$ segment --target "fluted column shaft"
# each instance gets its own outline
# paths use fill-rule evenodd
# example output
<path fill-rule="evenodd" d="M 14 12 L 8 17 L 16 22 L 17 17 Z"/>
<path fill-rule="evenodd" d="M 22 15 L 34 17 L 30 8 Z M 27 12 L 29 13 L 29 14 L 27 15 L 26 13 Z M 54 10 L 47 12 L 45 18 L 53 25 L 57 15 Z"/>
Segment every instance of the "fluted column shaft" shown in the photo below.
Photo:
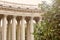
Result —
<path fill-rule="evenodd" d="M 20 40 L 20 21 L 21 20 L 17 21 L 17 32 L 16 30 L 17 36 L 17 40 Z"/>
<path fill-rule="evenodd" d="M 1 26 L 1 18 L 0 20 L 0 28 Z"/>
<path fill-rule="evenodd" d="M 30 24 L 30 36 L 29 34 L 30 38 L 29 40 L 34 40 L 34 35 L 33 34 L 34 30 L 33 23 L 33 17 L 31 17 Z"/>
<path fill-rule="evenodd" d="M 26 27 L 27 35 L 27 40 L 30 40 L 29 34 L 30 36 L 30 32 L 29 29 L 30 31 L 29 24 L 29 20 L 27 23 L 27 29 Z"/>
<path fill-rule="evenodd" d="M 8 24 L 7 31 L 7 40 L 11 40 L 11 20 L 8 20 Z"/>
<path fill-rule="evenodd" d="M 3 23 L 2 32 L 2 40 L 7 40 L 6 36 L 7 38 L 7 16 L 4 15 L 3 19 Z"/>
<path fill-rule="evenodd" d="M 13 16 L 12 21 L 12 40 L 16 40 L 16 18 L 17 17 Z"/>
<path fill-rule="evenodd" d="M 25 22 L 24 24 L 25 17 L 22 17 L 21 24 L 21 31 L 20 29 L 21 33 L 21 40 L 25 40 L 25 24 L 24 26 Z"/>

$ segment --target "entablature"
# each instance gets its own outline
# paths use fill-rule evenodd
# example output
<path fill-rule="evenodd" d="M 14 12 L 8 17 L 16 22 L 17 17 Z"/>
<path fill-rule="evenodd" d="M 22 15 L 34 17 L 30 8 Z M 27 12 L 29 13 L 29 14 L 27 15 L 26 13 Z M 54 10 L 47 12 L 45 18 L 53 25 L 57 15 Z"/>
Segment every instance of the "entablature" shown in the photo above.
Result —
<path fill-rule="evenodd" d="M 41 10 L 36 6 L 38 5 L 33 5 L 21 4 L 12 3 L 1 1 L 0 4 L 0 10 L 4 10 L 15 11 L 24 12 L 37 13 L 41 13 Z"/>

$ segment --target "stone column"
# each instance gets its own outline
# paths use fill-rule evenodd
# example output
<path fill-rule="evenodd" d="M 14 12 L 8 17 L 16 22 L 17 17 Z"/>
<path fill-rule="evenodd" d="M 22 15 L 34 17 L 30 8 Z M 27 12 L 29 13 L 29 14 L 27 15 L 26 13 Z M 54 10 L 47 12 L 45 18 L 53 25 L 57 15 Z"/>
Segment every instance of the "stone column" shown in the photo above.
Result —
<path fill-rule="evenodd" d="M 16 40 L 16 18 L 17 17 L 13 16 L 12 21 L 12 40 Z"/>
<path fill-rule="evenodd" d="M 17 27 L 16 32 L 17 36 L 16 34 L 16 40 L 20 40 L 20 19 L 21 18 L 17 17 L 17 25 L 16 29 Z"/>
<path fill-rule="evenodd" d="M 8 16 L 4 15 L 3 20 L 2 32 L 2 40 L 7 40 L 7 17 Z"/>
<path fill-rule="evenodd" d="M 2 40 L 2 29 L 1 22 L 2 16 L 0 19 L 0 40 Z"/>
<path fill-rule="evenodd" d="M 28 30 L 30 30 L 30 26 L 29 21 L 30 21 L 30 17 L 26 17 L 26 23 L 27 21 L 26 25 L 26 29 L 25 27 L 26 31 L 25 29 L 26 35 L 26 40 L 30 40 L 30 36 L 28 35 L 30 35 L 30 31 Z"/>
<path fill-rule="evenodd" d="M 0 20 L 0 28 L 1 26 L 1 18 Z"/>
<path fill-rule="evenodd" d="M 6 19 L 8 20 L 8 24 L 6 25 L 8 25 L 7 30 L 7 40 L 11 40 L 11 19 Z"/>
<path fill-rule="evenodd" d="M 29 25 L 29 21 L 27 21 L 27 25 L 26 30 L 27 34 L 26 32 L 26 39 L 29 40 L 30 40 L 29 34 L 30 36 L 30 30 L 29 32 L 30 28 Z"/>
<path fill-rule="evenodd" d="M 30 36 L 29 40 L 34 40 L 34 35 L 33 34 L 34 30 L 33 23 L 33 17 L 31 17 L 30 22 L 30 28 L 29 26 L 30 30 L 29 33 L 30 31 L 30 35 L 28 36 Z"/>
<path fill-rule="evenodd" d="M 21 31 L 20 29 L 21 33 L 21 40 L 25 40 L 25 24 L 24 26 L 25 22 L 24 24 L 25 17 L 22 17 L 21 24 Z"/>

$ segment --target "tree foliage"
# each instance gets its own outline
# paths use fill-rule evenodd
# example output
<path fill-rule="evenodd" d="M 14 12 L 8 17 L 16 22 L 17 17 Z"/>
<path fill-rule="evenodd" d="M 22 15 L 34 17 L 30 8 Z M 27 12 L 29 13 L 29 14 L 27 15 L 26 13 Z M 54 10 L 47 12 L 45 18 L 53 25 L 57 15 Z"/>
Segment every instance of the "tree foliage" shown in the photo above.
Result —
<path fill-rule="evenodd" d="M 35 26 L 34 30 L 35 28 L 34 33 L 35 40 L 60 40 L 60 0 L 55 0 L 52 2 L 54 2 L 52 6 L 49 6 L 45 4 L 42 5 L 42 9 L 43 9 L 45 13 L 46 11 L 46 13 L 42 15 L 43 19 L 40 23 L 33 25 Z M 44 10 L 47 9 L 49 10 Z M 45 6 L 45 7 L 44 8 L 44 6 Z"/>

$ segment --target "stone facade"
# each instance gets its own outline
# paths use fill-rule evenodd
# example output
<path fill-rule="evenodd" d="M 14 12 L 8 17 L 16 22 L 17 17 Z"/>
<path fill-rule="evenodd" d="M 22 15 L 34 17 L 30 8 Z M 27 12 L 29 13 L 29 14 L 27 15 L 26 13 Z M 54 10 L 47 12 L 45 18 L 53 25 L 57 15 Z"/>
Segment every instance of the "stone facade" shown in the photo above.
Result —
<path fill-rule="evenodd" d="M 17 3 L 9 3 L 9 2 L 4 2 L 2 1 L 0 2 L 0 40 L 34 40 L 34 35 L 32 33 L 34 32 L 34 26 L 33 25 L 34 25 L 33 19 L 37 24 L 41 18 L 41 16 L 40 15 L 42 14 L 41 10 L 37 8 L 36 6 L 38 5 L 17 4 Z M 36 8 L 35 8 L 36 7 Z"/>

